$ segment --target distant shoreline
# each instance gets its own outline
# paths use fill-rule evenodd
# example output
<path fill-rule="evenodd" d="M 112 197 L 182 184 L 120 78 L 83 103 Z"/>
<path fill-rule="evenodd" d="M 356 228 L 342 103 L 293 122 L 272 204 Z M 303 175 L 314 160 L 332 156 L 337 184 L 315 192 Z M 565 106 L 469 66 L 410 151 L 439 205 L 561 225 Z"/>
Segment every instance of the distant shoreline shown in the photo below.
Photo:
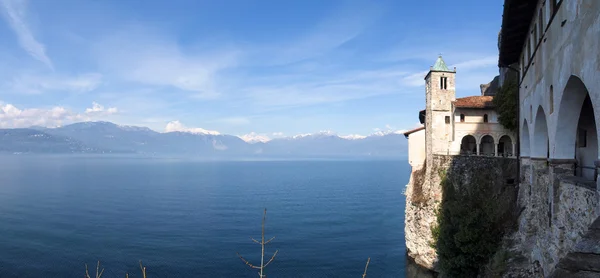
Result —
<path fill-rule="evenodd" d="M 221 157 L 217 156 L 211 157 L 203 157 L 176 155 L 160 154 L 161 155 L 143 154 L 105 153 L 16 153 L 0 152 L 0 157 L 13 157 L 17 156 L 28 157 L 45 157 L 100 158 L 121 158 L 144 159 L 173 159 L 191 161 L 189 160 L 202 161 L 395 161 L 406 160 L 407 156 L 345 156 L 341 155 L 337 156 L 263 156 Z"/>

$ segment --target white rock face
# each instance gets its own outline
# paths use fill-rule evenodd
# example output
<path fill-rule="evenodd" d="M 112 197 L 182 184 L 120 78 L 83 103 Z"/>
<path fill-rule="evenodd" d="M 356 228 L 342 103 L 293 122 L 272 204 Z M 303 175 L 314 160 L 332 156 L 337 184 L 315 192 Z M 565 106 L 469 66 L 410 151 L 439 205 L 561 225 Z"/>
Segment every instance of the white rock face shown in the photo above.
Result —
<path fill-rule="evenodd" d="M 433 239 L 432 237 L 431 228 L 436 222 L 436 217 L 434 212 L 437 207 L 436 203 L 421 197 L 423 193 L 417 193 L 425 188 L 429 188 L 430 183 L 425 174 L 426 170 L 425 165 L 421 165 L 412 169 L 411 177 L 406 190 L 405 227 L 405 236 L 408 255 L 415 260 L 416 263 L 428 269 L 433 269 L 437 256 L 435 249 L 431 245 Z"/>

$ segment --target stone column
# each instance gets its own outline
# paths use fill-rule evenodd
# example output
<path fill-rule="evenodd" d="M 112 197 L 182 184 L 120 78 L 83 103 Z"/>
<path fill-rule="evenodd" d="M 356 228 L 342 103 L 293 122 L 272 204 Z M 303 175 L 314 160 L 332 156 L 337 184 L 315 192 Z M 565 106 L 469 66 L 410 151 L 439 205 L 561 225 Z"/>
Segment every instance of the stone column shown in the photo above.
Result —
<path fill-rule="evenodd" d="M 480 153 L 480 144 L 476 144 L 476 155 L 478 155 L 479 157 Z"/>
<path fill-rule="evenodd" d="M 560 181 L 563 177 L 568 176 L 574 176 L 575 172 L 575 167 L 576 159 L 560 159 L 552 158 L 548 159 L 549 169 L 549 193 L 548 200 L 550 208 L 549 214 L 551 223 L 555 216 L 559 201 L 560 201 Z"/>
<path fill-rule="evenodd" d="M 515 157 L 516 157 L 516 151 L 515 153 L 516 145 L 515 143 L 512 143 L 512 155 L 510 156 Z"/>
<path fill-rule="evenodd" d="M 595 160 L 594 164 L 596 168 L 595 171 L 596 177 L 595 175 L 596 179 L 596 185 L 598 180 L 598 176 L 600 173 L 600 160 Z M 599 190 L 598 185 L 597 186 L 596 190 Z"/>
<path fill-rule="evenodd" d="M 519 183 L 524 183 L 529 184 L 531 183 L 532 169 L 530 157 L 526 156 L 521 156 L 520 159 L 520 172 Z"/>
<path fill-rule="evenodd" d="M 497 158 L 498 154 L 498 143 L 495 143 L 495 155 Z"/>

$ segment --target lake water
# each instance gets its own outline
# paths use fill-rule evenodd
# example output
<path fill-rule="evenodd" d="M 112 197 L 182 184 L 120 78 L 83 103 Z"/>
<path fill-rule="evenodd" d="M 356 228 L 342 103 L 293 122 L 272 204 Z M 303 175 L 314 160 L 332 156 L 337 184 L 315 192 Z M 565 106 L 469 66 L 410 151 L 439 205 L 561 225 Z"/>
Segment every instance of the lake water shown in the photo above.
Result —
<path fill-rule="evenodd" d="M 251 270 L 236 255 L 237 251 L 255 264 L 260 264 L 260 245 L 252 242 L 250 236 L 259 240 L 263 208 L 267 208 L 266 237 L 277 236 L 266 248 L 268 254 L 280 250 L 275 260 L 266 270 L 268 277 L 361 277 L 367 258 L 371 258 L 367 277 L 406 277 L 404 230 L 404 189 L 410 173 L 409 165 L 404 161 L 197 161 L 170 159 L 39 156 L 0 156 L 0 277 L 83 277 L 86 262 L 92 269 L 99 259 L 105 269 L 104 277 L 140 277 L 138 263 L 141 259 L 150 277 L 258 277 L 255 270 Z"/>

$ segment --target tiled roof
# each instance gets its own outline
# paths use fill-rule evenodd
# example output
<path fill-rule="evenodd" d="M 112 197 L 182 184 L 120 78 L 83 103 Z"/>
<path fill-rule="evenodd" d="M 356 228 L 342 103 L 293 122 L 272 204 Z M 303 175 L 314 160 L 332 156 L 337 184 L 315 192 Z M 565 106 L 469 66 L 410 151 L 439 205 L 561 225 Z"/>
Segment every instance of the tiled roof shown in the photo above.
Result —
<path fill-rule="evenodd" d="M 455 102 L 455 107 L 458 108 L 478 108 L 476 109 L 494 108 L 493 101 L 492 103 L 493 97 L 494 96 L 471 96 L 469 97 L 457 98 Z"/>
<path fill-rule="evenodd" d="M 406 136 L 404 137 L 408 137 L 411 134 L 424 129 L 426 128 L 423 126 L 420 127 L 416 128 L 411 130 L 404 133 L 402 133 Z"/>

